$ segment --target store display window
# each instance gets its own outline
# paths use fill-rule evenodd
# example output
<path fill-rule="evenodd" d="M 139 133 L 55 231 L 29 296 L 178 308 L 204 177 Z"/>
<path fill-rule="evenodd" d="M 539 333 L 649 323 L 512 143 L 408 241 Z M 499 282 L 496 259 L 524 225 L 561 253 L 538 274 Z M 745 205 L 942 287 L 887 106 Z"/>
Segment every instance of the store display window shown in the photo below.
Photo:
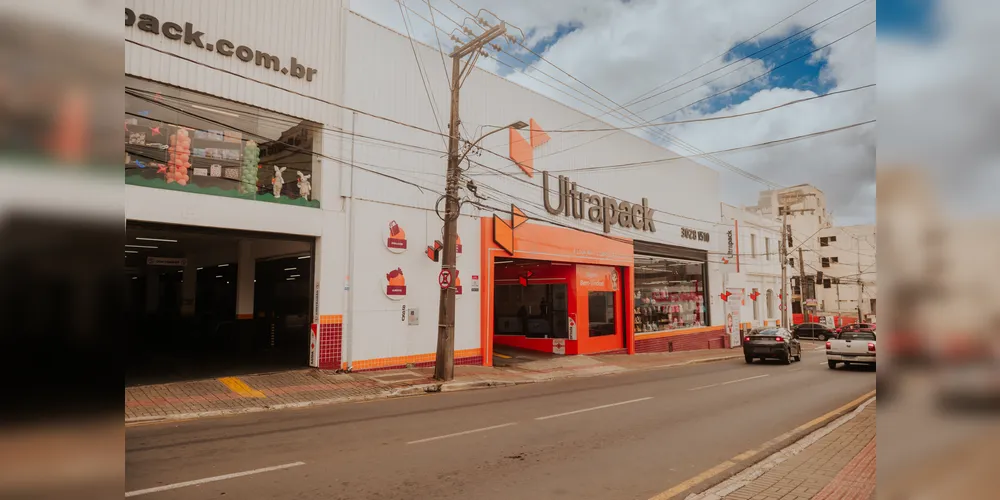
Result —
<path fill-rule="evenodd" d="M 320 126 L 314 123 L 179 88 L 126 76 L 124 129 L 125 151 L 125 184 L 318 208 L 319 203 L 312 195 L 314 165 L 320 165 L 313 151 Z"/>
<path fill-rule="evenodd" d="M 655 256 L 635 255 L 635 265 L 634 272 L 635 280 L 633 305 L 634 310 L 635 333 L 646 333 L 705 326 L 708 322 L 707 311 L 706 263 Z"/>

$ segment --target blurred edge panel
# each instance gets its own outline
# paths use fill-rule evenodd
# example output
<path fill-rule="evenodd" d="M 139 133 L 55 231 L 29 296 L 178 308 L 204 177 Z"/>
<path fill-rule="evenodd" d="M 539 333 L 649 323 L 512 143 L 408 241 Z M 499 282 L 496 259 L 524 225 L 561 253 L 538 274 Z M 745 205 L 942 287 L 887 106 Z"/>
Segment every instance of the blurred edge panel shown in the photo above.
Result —
<path fill-rule="evenodd" d="M 124 59 L 122 39 L 112 35 L 111 22 L 119 12 L 106 1 L 65 0 L 20 1 L 0 0 L 0 63 L 4 69 L 0 74 L 0 167 L 8 167 L 24 162 L 32 162 L 31 168 L 55 166 L 108 170 L 122 155 L 121 120 L 124 104 L 121 95 Z M 4 161 L 16 158 L 17 162 Z"/>
<path fill-rule="evenodd" d="M 0 0 L 0 145 L 0 168 L 5 184 L 0 193 L 0 362 L 0 389 L 4 390 L 0 413 L 0 498 L 110 498 L 122 493 L 124 435 L 116 414 L 121 404 L 121 320 L 123 220 L 123 188 L 119 172 L 110 168 L 122 155 L 121 133 L 123 45 L 111 22 L 119 19 L 121 5 L 99 0 Z"/>

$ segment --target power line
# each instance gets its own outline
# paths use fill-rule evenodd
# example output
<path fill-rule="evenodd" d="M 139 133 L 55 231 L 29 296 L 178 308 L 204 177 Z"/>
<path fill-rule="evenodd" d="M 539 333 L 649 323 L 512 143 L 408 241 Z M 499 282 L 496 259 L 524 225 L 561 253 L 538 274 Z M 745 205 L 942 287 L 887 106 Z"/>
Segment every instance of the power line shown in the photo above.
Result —
<path fill-rule="evenodd" d="M 682 110 L 718 96 L 732 91 L 742 87 L 747 84 L 770 74 L 777 70 L 789 65 L 815 53 L 825 49 L 851 36 L 876 23 L 873 19 L 872 21 L 829 43 L 792 59 L 781 64 L 762 74 L 750 79 L 730 88 L 716 93 L 683 106 L 661 116 L 663 117 L 672 115 Z"/>
<path fill-rule="evenodd" d="M 796 38 L 803 34 L 811 34 L 818 30 L 816 29 L 867 1 L 862 0 L 814 24 L 754 52 L 740 59 L 731 62 L 726 65 L 665 90 L 636 101 L 632 105 L 645 101 L 651 98 L 679 88 L 747 60 L 763 53 L 786 42 L 791 42 L 786 45 L 765 54 L 762 57 L 772 54 L 783 48 L 789 48 L 807 38 L 807 37 Z M 670 98 L 639 110 L 640 113 L 658 106 L 722 78 L 749 65 L 751 62 L 727 72 L 713 79 Z"/>
<path fill-rule="evenodd" d="M 407 37 L 415 60 L 420 78 L 429 102 L 434 119 L 439 132 L 444 136 L 437 110 L 437 104 L 429 88 L 428 78 L 425 78 L 423 66 L 415 47 L 409 26 L 408 18 L 403 9 L 403 0 L 397 0 L 403 23 L 407 33 Z M 447 80 L 447 71 L 445 67 L 445 76 Z M 447 139 L 443 139 L 446 146 L 447 144 Z"/>
<path fill-rule="evenodd" d="M 792 105 L 838 95 L 875 87 L 877 85 L 873 83 L 857 87 L 843 90 L 828 92 L 828 93 L 795 100 L 760 110 L 730 115 L 666 122 L 653 122 L 630 126 L 588 129 L 562 129 L 546 132 L 553 133 L 590 132 L 637 129 L 642 128 L 705 122 L 737 118 L 759 114 L 783 108 Z"/>
<path fill-rule="evenodd" d="M 167 51 L 156 48 L 127 38 L 126 42 L 172 57 L 174 57 L 200 66 L 243 79 L 278 90 L 319 102 L 341 109 L 357 113 L 361 115 L 389 122 L 394 124 L 435 135 L 447 137 L 447 134 L 403 122 L 386 117 L 347 106 L 317 97 L 308 95 L 276 85 L 207 64 Z"/>
<path fill-rule="evenodd" d="M 709 155 L 704 156 L 714 163 L 733 172 L 772 187 L 780 187 L 780 185 L 756 175 L 743 170 L 715 157 Z M 619 104 L 564 70 L 523 44 L 515 41 L 518 45 L 545 62 L 615 105 L 620 106 Z M 696 153 L 704 153 L 704 151 L 665 131 L 660 131 L 661 138 Z M 564 152 L 588 143 L 584 143 L 569 148 L 545 155 L 539 156 L 535 159 Z M 474 18 L 477 17 L 463 7 L 454 0 L 448 0 Z M 642 118 L 626 108 L 623 108 L 641 122 Z M 623 119 L 627 122 L 630 121 L 622 115 Z M 566 86 L 576 91 L 571 85 Z M 590 98 L 597 103 L 596 99 Z"/>
<path fill-rule="evenodd" d="M 437 194 L 442 194 L 436 189 L 381 172 L 363 167 L 351 162 L 345 160 L 302 148 L 299 146 L 266 137 L 247 130 L 244 130 L 226 123 L 220 122 L 209 117 L 188 111 L 182 108 L 175 107 L 162 103 L 156 103 L 163 107 L 194 118 L 239 132 L 247 137 L 254 137 L 265 141 L 283 145 L 292 150 L 308 155 L 313 155 L 353 167 L 359 168 L 360 170 L 384 177 L 415 187 L 419 190 L 427 190 Z M 134 96 L 141 98 L 141 96 Z"/>
<path fill-rule="evenodd" d="M 701 68 L 715 60 L 723 57 L 767 32 L 818 2 L 820 0 L 815 0 L 789 15 L 729 49 L 703 62 L 697 66 L 678 76 L 626 102 L 623 107 L 631 106 L 639 102 L 641 98 L 657 91 L 661 88 Z M 736 63 L 754 55 L 752 54 L 734 62 Z M 694 80 L 690 80 L 683 85 L 685 85 Z"/>
<path fill-rule="evenodd" d="M 873 119 L 864 122 L 860 122 L 845 126 L 802 135 L 743 146 L 725 149 L 697 155 L 680 156 L 635 162 L 567 169 L 561 171 L 587 171 L 630 168 L 634 168 L 708 155 L 722 154 L 774 146 L 807 139 L 838 132 L 874 123 L 878 120 Z"/>
<path fill-rule="evenodd" d="M 349 137 L 358 138 L 361 143 L 383 146 L 381 143 L 401 146 L 397 149 L 424 154 L 433 154 L 437 156 L 446 155 L 445 151 L 407 143 L 360 134 L 353 132 L 349 132 L 339 128 L 332 128 L 313 122 L 290 117 L 286 118 L 280 115 L 248 112 L 247 110 L 215 105 L 215 107 L 226 111 L 235 111 L 262 121 L 286 125 L 290 127 L 301 127 L 315 132 L 328 133 L 342 137 Z M 182 97 L 161 95 L 157 98 L 153 98 L 159 93 L 134 87 L 125 86 L 126 93 L 145 101 L 155 104 L 160 104 L 157 99 L 176 102 L 191 105 L 205 105 L 203 101 L 188 99 Z M 149 118 L 138 114 L 137 117 L 149 119 Z"/>

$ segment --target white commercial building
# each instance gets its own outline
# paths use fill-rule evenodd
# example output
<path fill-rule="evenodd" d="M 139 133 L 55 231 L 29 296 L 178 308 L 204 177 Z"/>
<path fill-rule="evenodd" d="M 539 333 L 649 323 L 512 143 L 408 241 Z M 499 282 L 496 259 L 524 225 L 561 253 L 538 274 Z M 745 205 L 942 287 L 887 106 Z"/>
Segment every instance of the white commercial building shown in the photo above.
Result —
<path fill-rule="evenodd" d="M 149 373 L 196 374 L 176 361 L 203 355 L 204 365 L 235 367 L 254 360 L 271 367 L 304 365 L 361 370 L 432 364 L 437 337 L 440 265 L 433 253 L 443 234 L 438 211 L 444 189 L 449 88 L 436 51 L 350 11 L 347 2 L 319 0 L 288 3 L 263 0 L 221 4 L 196 1 L 126 1 L 126 262 L 130 281 L 130 352 Z M 559 131 L 608 125 L 491 73 L 476 68 L 462 86 L 460 109 L 463 142 L 517 122 L 531 123 L 531 131 L 509 129 L 488 136 L 463 164 L 457 281 L 456 360 L 490 366 L 495 345 L 563 353 L 630 352 L 729 347 L 723 328 L 722 269 L 716 256 L 724 248 L 727 223 L 721 223 L 718 173 L 687 159 L 648 169 L 615 166 L 677 156 L 672 152 L 628 133 Z M 748 227 L 760 224 L 761 253 L 778 249 L 772 226 L 748 220 Z M 775 291 L 777 286 L 765 271 L 748 276 L 747 287 Z M 772 306 L 756 313 L 762 322 L 779 316 Z"/>
<path fill-rule="evenodd" d="M 768 217 L 723 203 L 721 208 L 722 222 L 728 226 L 725 242 L 727 246 L 721 257 L 727 270 L 725 288 L 729 290 L 738 289 L 740 294 L 740 322 L 746 328 L 780 325 L 782 301 L 782 276 L 780 248 L 782 234 L 781 223 L 774 217 Z M 788 276 L 793 276 L 794 270 L 789 267 Z"/>
<path fill-rule="evenodd" d="M 758 205 L 749 209 L 753 212 L 780 219 L 787 216 L 787 234 L 791 235 L 789 242 L 789 264 L 794 270 L 790 272 L 792 309 L 797 318 L 807 320 L 800 315 L 808 315 L 810 319 L 837 323 L 874 320 L 877 309 L 876 265 L 877 231 L 875 225 L 837 226 L 827 209 L 825 195 L 820 189 L 808 184 L 761 192 Z"/>

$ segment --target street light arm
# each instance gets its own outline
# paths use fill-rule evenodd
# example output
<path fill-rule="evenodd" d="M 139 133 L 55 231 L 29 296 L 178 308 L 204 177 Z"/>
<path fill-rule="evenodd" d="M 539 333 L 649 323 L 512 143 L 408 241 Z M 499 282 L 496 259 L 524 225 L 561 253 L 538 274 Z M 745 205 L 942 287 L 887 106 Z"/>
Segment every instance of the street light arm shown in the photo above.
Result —
<path fill-rule="evenodd" d="M 513 128 L 517 129 L 524 128 L 524 123 L 519 121 L 503 127 L 498 128 L 481 136 L 467 147 L 465 151 L 457 161 L 459 165 L 464 161 L 469 153 L 485 138 L 502 130 Z"/>

